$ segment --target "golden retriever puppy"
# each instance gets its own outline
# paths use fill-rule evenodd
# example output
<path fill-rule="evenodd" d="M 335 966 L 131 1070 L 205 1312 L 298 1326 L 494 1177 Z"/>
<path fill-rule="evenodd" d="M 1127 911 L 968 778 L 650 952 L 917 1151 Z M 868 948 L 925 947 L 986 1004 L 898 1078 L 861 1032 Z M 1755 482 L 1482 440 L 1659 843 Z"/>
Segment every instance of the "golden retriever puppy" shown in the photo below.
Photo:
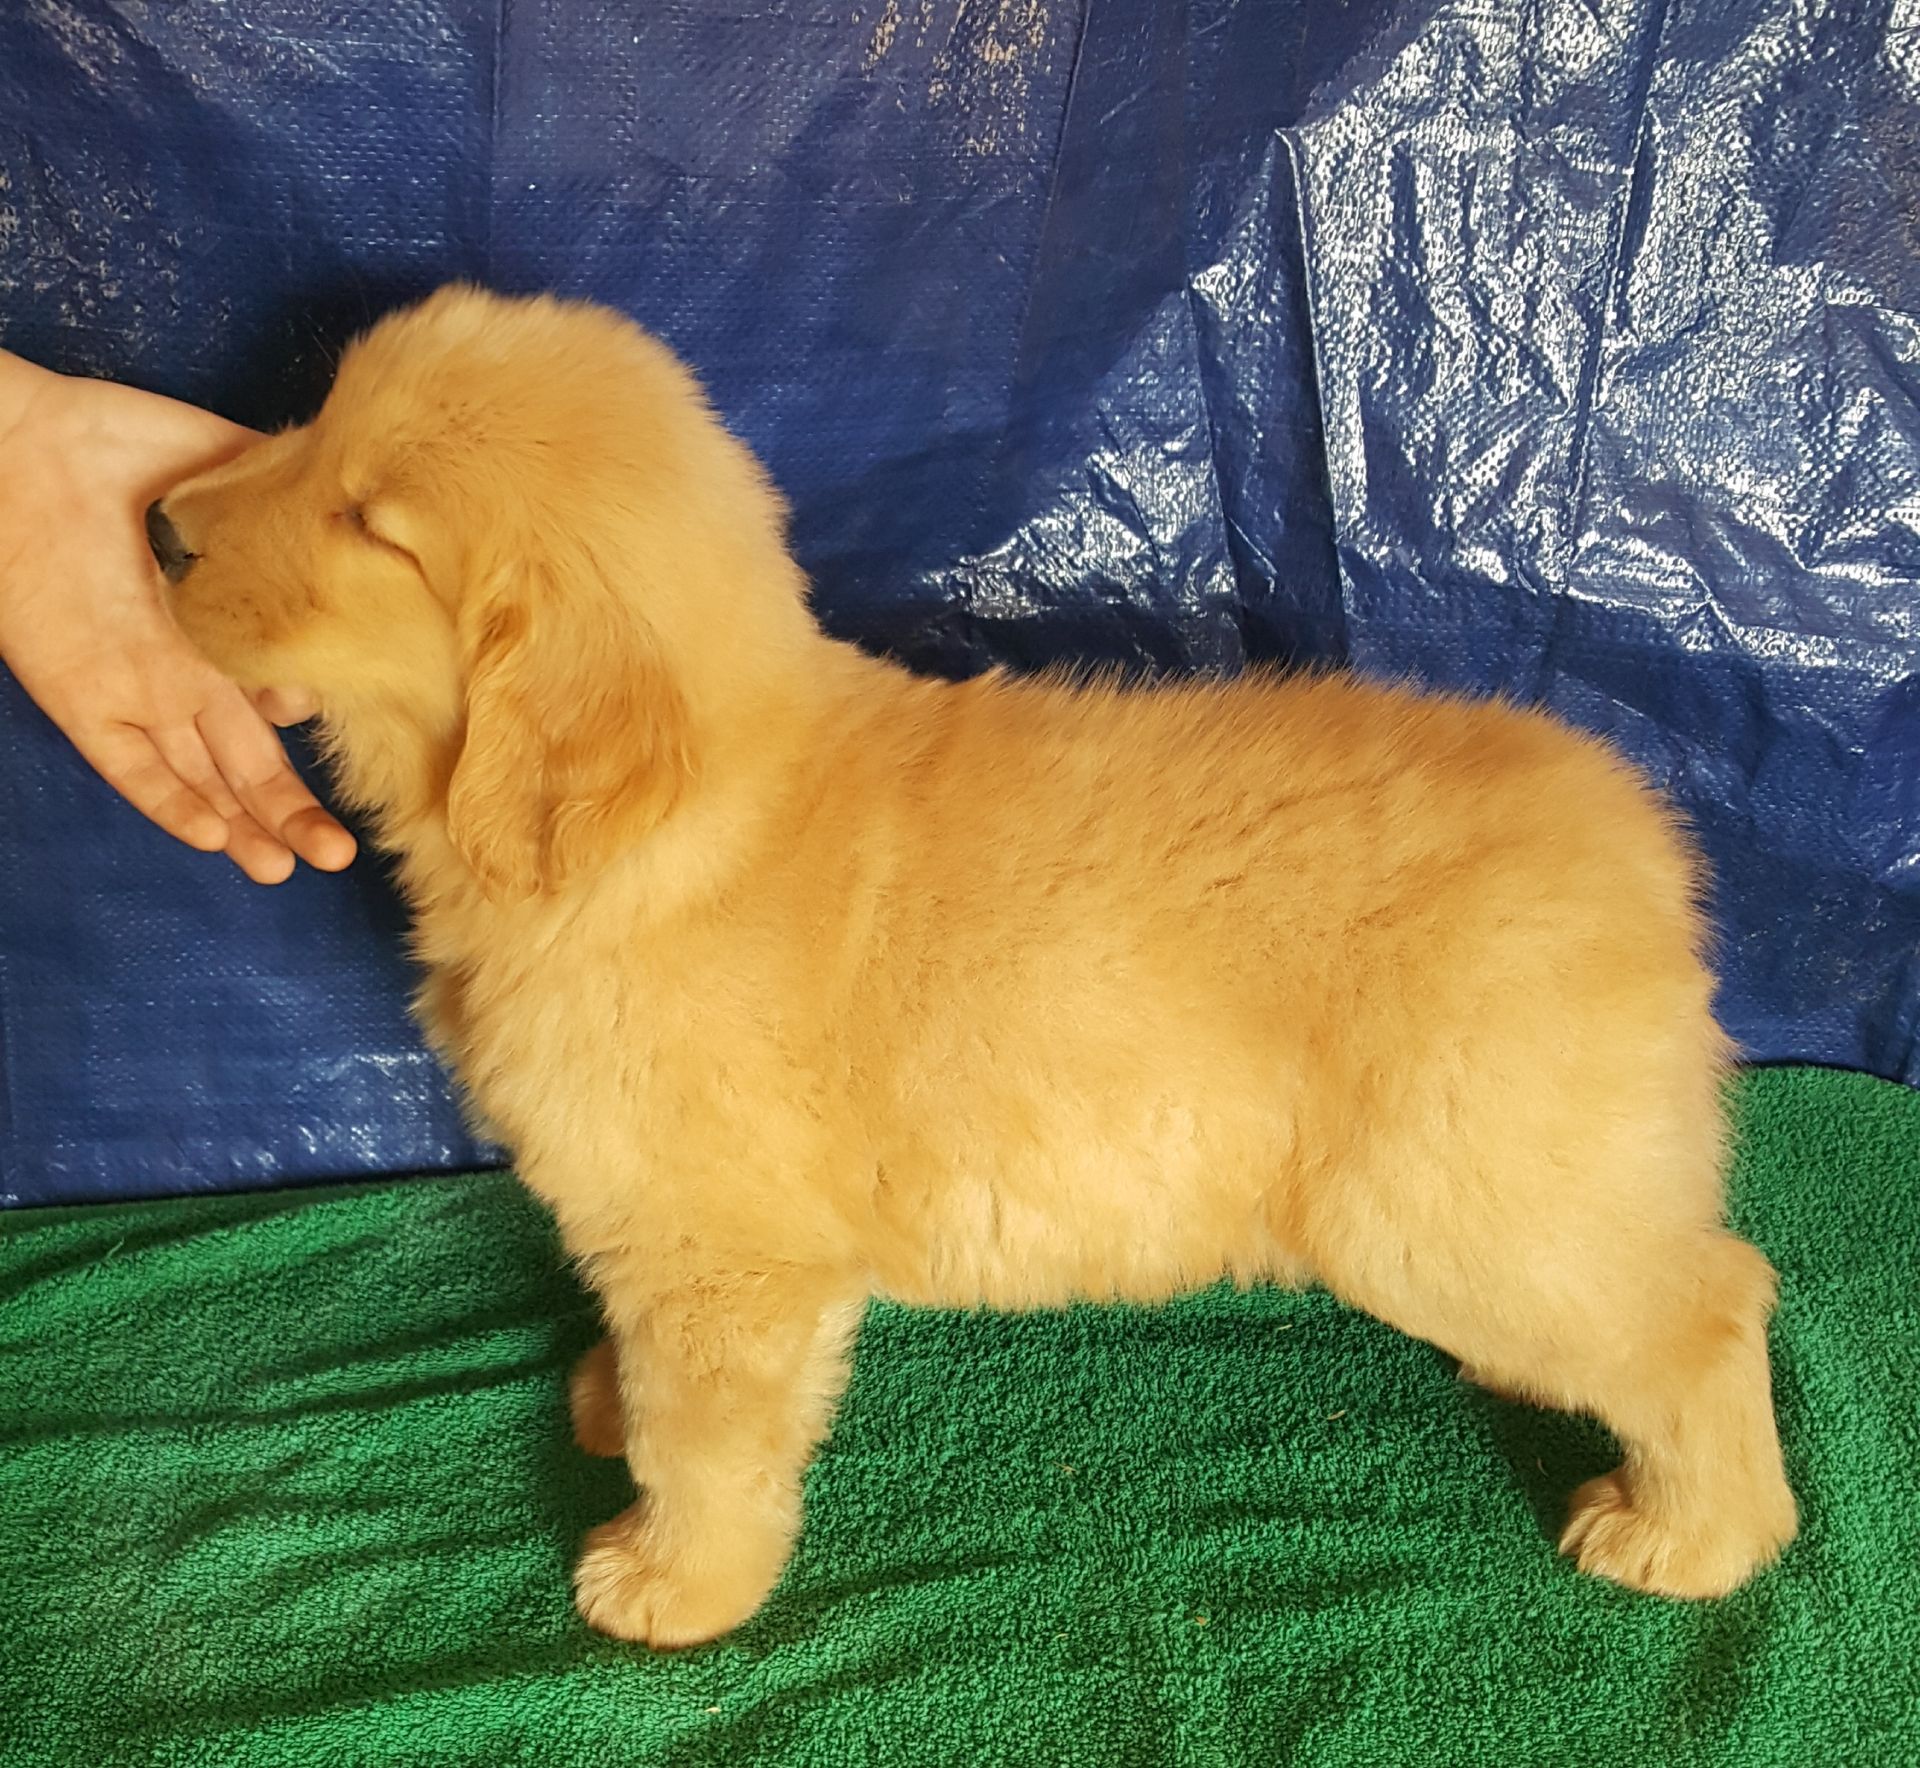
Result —
<path fill-rule="evenodd" d="M 1624 1465 L 1575 1492 L 1561 1545 L 1586 1571 L 1671 1597 L 1717 1596 L 1772 1559 L 1796 1529 L 1771 1408 L 1766 1336 L 1774 1274 L 1722 1221 L 1726 1043 L 1712 1016 L 1694 859 L 1667 809 L 1603 744 L 1528 712 L 1327 677 L 1136 688 L 1053 680 L 926 681 L 822 635 L 785 542 L 783 503 L 666 348 L 610 311 L 452 289 L 380 325 L 348 354 L 321 417 L 177 489 L 149 514 L 179 624 L 241 683 L 313 696 L 346 794 L 395 856 L 414 919 L 425 1027 L 558 1225 L 602 1302 L 608 1337 L 573 1379 L 580 1442 L 627 1459 L 641 1498 L 587 1540 L 575 1591 L 593 1626 L 663 1648 L 714 1638 L 755 1613 L 782 1573 L 800 1524 L 802 1473 L 827 1428 L 865 1299 L 1022 1309 L 1106 1296 L 1148 1300 L 1216 1280 L 1316 1282 L 1511 1392 L 1599 1417 L 1624 1444 Z"/>

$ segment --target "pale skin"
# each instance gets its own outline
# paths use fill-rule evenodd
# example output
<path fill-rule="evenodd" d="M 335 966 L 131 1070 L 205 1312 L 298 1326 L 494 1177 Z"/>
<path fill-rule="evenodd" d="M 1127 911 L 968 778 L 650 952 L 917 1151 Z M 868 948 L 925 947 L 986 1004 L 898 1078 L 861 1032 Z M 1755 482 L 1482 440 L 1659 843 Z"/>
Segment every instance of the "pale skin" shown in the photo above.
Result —
<path fill-rule="evenodd" d="M 249 698 L 185 640 L 165 610 L 144 530 L 145 506 L 171 485 L 224 459 L 254 439 L 253 433 L 195 407 L 113 383 L 59 375 L 0 351 L 0 660 L 94 769 L 143 815 L 191 848 L 226 855 L 255 883 L 279 884 L 303 861 L 321 870 L 339 871 L 355 858 L 355 839 L 320 804 L 287 761 L 273 725 L 301 722 L 313 709 L 284 695 Z"/>

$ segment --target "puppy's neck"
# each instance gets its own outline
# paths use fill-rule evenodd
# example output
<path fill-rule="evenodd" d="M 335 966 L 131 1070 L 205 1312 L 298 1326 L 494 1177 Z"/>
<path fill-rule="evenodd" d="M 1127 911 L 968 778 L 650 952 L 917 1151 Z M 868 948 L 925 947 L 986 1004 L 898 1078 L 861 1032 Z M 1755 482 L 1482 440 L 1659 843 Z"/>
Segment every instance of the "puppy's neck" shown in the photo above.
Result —
<path fill-rule="evenodd" d="M 406 864 L 411 855 L 448 847 L 446 832 L 446 793 L 458 751 L 458 721 L 454 713 L 421 707 L 406 709 L 374 701 L 329 705 L 320 722 L 321 743 L 343 799 L 369 818 L 376 843 Z"/>

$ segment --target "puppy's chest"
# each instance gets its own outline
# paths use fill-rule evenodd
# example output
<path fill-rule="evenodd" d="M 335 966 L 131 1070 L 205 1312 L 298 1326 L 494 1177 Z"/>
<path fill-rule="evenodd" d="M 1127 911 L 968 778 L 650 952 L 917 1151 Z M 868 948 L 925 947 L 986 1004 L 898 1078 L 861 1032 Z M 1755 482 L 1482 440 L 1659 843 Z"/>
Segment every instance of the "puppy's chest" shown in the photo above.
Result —
<path fill-rule="evenodd" d="M 542 1160 L 617 1170 L 671 1165 L 677 1148 L 721 1148 L 786 1114 L 801 1096 L 818 1091 L 817 1064 L 797 1062 L 781 1034 L 780 1016 L 719 977 L 693 988 L 624 952 L 554 953 L 552 963 L 489 961 L 440 969 L 422 995 L 423 1017 L 442 1026 L 441 1039 L 466 1091 L 523 1167 Z"/>

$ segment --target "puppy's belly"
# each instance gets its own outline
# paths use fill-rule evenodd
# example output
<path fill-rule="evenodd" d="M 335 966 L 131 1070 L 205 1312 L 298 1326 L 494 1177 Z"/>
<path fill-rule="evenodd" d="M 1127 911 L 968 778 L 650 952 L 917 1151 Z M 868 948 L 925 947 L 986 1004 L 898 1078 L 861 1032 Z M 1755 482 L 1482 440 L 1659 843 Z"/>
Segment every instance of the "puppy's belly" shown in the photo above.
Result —
<path fill-rule="evenodd" d="M 918 1305 L 1020 1309 L 1061 1305 L 1076 1300 L 1156 1300 L 1218 1280 L 1299 1282 L 1307 1277 L 1303 1262 L 1276 1237 L 1270 1190 L 1275 1175 L 1242 1148 L 1205 1155 L 1108 1146 L 975 1163 L 970 1169 L 938 1162 L 917 1175 L 882 1169 L 876 1188 L 869 1264 L 882 1295 Z"/>

